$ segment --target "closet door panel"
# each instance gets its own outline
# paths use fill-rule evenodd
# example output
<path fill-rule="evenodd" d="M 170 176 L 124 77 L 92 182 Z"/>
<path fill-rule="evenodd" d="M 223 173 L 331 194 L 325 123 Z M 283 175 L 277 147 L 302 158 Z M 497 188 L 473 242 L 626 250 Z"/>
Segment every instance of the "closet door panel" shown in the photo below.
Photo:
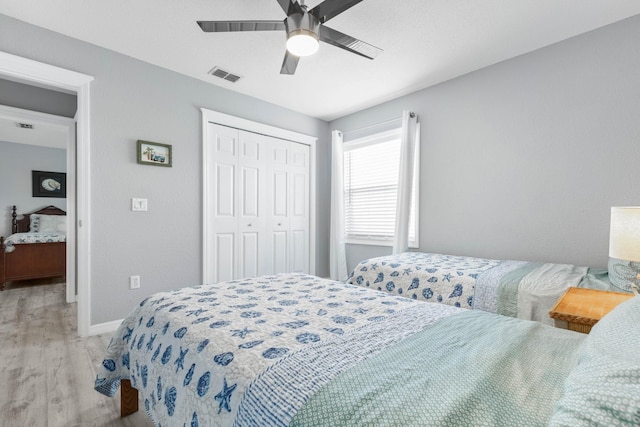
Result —
<path fill-rule="evenodd" d="M 287 168 L 289 164 L 289 154 L 288 149 L 289 141 L 280 140 L 275 138 L 270 138 L 271 144 L 271 165 Z"/>
<path fill-rule="evenodd" d="M 288 210 L 288 199 L 287 195 L 288 191 L 288 171 L 276 170 L 272 174 L 272 182 L 271 182 L 273 193 L 273 197 L 271 201 L 272 209 L 270 213 L 273 218 L 287 219 Z"/>
<path fill-rule="evenodd" d="M 259 209 L 260 201 L 259 193 L 260 195 L 259 186 L 259 168 L 242 167 L 242 209 L 241 213 L 244 218 L 257 218 L 260 214 Z"/>
<path fill-rule="evenodd" d="M 272 250 L 272 274 L 289 272 L 288 263 L 288 231 L 274 231 L 271 236 Z"/>
<path fill-rule="evenodd" d="M 267 237 L 270 250 L 268 255 L 270 268 L 269 275 L 289 271 L 289 208 L 290 204 L 289 195 L 290 177 L 289 153 L 288 151 L 290 142 L 267 137 L 267 153 L 268 163 L 267 167 L 268 179 L 267 197 L 269 209 L 267 223 Z"/>
<path fill-rule="evenodd" d="M 209 125 L 216 128 L 214 138 L 215 136 L 214 152 L 216 156 L 222 160 L 226 157 L 227 160 L 236 158 L 237 152 L 237 133 L 232 129 L 217 125 L 211 124 Z"/>
<path fill-rule="evenodd" d="M 240 277 L 235 278 L 243 278 L 254 277 L 260 275 L 260 266 L 259 257 L 262 252 L 259 247 L 259 233 L 255 232 L 247 232 L 242 233 L 241 246 L 241 256 L 242 260 L 240 273 Z"/>
<path fill-rule="evenodd" d="M 290 170 L 289 213 L 290 247 L 289 260 L 290 266 L 290 270 L 296 272 L 309 272 L 309 226 L 310 222 L 309 211 L 309 162 L 310 154 L 309 146 L 295 143 L 290 143 L 289 149 L 291 161 Z"/>
<path fill-rule="evenodd" d="M 299 218 L 304 220 L 307 216 L 307 207 L 305 203 L 308 192 L 307 187 L 308 178 L 306 174 L 297 172 L 298 173 L 292 173 L 292 186 L 291 184 L 292 197 L 291 204 L 292 208 L 291 217 L 294 219 Z"/>
<path fill-rule="evenodd" d="M 262 200 L 267 195 L 263 195 L 260 186 L 266 175 L 264 168 L 264 136 L 244 131 L 239 131 L 239 136 L 240 152 L 238 161 L 241 171 L 241 217 L 245 219 L 256 219 L 264 217 L 265 213 L 262 204 Z"/>
<path fill-rule="evenodd" d="M 241 277 L 250 277 L 269 273 L 267 256 L 268 250 L 266 236 L 266 219 L 268 212 L 266 205 L 267 198 L 265 181 L 267 176 L 266 159 L 265 136 L 245 131 L 239 131 L 239 142 L 240 146 L 239 161 L 240 174 L 239 197 L 240 209 L 238 217 L 238 227 L 241 238 L 241 243 L 239 262 L 239 273 Z"/>
<path fill-rule="evenodd" d="M 204 278 L 205 283 L 213 283 L 234 278 L 237 273 L 238 246 L 236 242 L 238 202 L 237 194 L 238 190 L 238 136 L 237 131 L 226 127 L 208 123 L 208 170 L 206 176 L 208 189 L 210 193 L 206 199 L 207 231 L 205 238 L 208 268 L 208 277 Z"/>
<path fill-rule="evenodd" d="M 215 274 L 212 283 L 215 283 L 234 279 L 236 275 L 235 272 L 236 257 L 235 242 L 236 238 L 234 233 L 221 233 L 216 233 L 215 247 L 216 245 Z"/>
<path fill-rule="evenodd" d="M 235 217 L 235 205 L 236 173 L 236 169 L 235 165 L 223 164 L 216 164 L 216 188 L 215 186 L 216 217 L 221 218 L 231 218 Z"/>
<path fill-rule="evenodd" d="M 291 266 L 290 270 L 293 272 L 308 272 L 308 262 L 306 257 L 308 252 L 307 245 L 307 237 L 305 231 L 298 230 L 291 232 L 291 242 L 292 242 L 290 258 L 291 262 L 290 261 Z"/>

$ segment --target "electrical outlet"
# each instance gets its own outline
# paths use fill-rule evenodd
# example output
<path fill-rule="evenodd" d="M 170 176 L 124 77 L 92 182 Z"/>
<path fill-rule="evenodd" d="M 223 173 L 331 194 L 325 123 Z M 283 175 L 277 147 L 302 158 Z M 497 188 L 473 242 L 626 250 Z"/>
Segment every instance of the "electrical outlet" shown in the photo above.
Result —
<path fill-rule="evenodd" d="M 129 280 L 130 289 L 139 289 L 140 287 L 140 276 L 131 276 L 130 275 Z"/>

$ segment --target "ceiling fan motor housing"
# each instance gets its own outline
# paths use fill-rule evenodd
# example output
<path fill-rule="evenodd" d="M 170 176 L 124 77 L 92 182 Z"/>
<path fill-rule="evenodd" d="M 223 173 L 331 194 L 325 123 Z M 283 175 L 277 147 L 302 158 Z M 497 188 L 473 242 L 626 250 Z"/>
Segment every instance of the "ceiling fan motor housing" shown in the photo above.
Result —
<path fill-rule="evenodd" d="M 295 13 L 288 16 L 285 20 L 285 25 L 288 39 L 297 35 L 303 35 L 310 36 L 317 40 L 319 39 L 318 34 L 321 23 L 315 16 L 305 11 L 302 13 Z"/>

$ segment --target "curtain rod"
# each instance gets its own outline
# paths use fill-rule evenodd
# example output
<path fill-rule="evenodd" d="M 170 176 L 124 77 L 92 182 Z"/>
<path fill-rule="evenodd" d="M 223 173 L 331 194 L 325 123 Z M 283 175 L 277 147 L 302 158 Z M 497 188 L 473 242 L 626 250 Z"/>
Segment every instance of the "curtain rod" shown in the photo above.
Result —
<path fill-rule="evenodd" d="M 400 117 L 399 117 L 380 122 L 360 128 L 350 130 L 345 132 L 349 133 L 352 132 L 358 132 L 372 128 L 384 125 L 393 122 L 397 121 L 402 120 L 402 116 Z M 409 115 L 413 119 L 416 115 L 417 114 L 410 110 Z"/>

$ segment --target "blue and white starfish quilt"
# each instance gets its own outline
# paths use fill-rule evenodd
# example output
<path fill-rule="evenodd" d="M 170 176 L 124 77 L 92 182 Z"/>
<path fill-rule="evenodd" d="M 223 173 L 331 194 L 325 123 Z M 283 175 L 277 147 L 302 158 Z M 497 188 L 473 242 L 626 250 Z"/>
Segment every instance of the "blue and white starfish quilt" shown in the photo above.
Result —
<path fill-rule="evenodd" d="M 145 410 L 157 426 L 288 425 L 295 413 L 314 392 L 339 373 L 397 343 L 443 318 L 462 311 L 454 307 L 423 303 L 381 292 L 301 274 L 280 274 L 158 293 L 144 300 L 123 322 L 111 341 L 95 381 L 96 390 L 111 397 L 116 392 L 121 379 L 129 379 L 141 395 Z"/>
<path fill-rule="evenodd" d="M 582 281 L 588 274 L 589 268 L 565 264 L 486 259 L 473 257 L 414 252 L 407 252 L 399 254 L 363 260 L 355 267 L 349 278 L 349 283 L 413 299 L 444 304 L 469 309 L 476 309 L 518 318 L 537 321 L 551 325 L 553 320 L 547 314 L 558 299 L 570 286 L 579 287 L 590 287 L 589 281 Z"/>
<path fill-rule="evenodd" d="M 488 259 L 460 256 L 413 252 L 406 252 L 396 255 L 374 258 L 361 261 L 355 268 L 348 279 L 350 283 L 408 297 L 414 299 L 445 304 L 465 308 L 473 308 L 474 292 L 477 279 L 483 273 L 499 265 L 501 261 Z"/>

